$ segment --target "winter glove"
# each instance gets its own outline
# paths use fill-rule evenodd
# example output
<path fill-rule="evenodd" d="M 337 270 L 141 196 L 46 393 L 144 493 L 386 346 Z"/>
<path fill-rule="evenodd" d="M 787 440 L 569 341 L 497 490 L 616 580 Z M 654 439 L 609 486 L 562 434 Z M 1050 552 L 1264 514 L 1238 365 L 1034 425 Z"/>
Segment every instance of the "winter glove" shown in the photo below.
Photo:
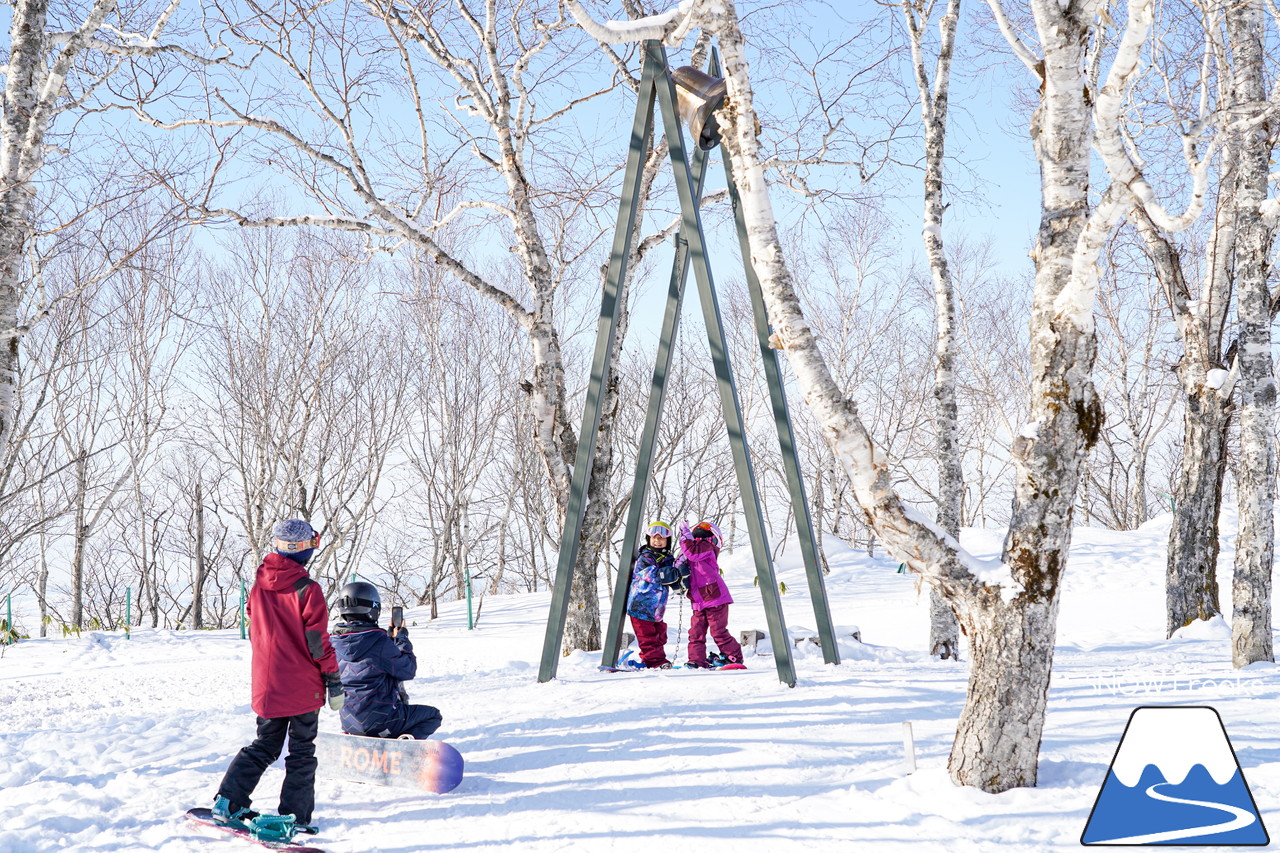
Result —
<path fill-rule="evenodd" d="M 660 578 L 660 582 L 669 587 L 672 591 L 681 596 L 688 597 L 689 589 L 690 568 L 687 562 L 678 563 L 669 570 L 669 574 L 664 573 Z"/>
<path fill-rule="evenodd" d="M 694 538 L 689 525 L 687 521 L 682 521 L 679 529 L 678 536 L 678 540 L 690 540 Z"/>
<path fill-rule="evenodd" d="M 345 696 L 341 682 L 337 673 L 328 673 L 323 675 L 326 686 L 328 698 L 328 704 L 331 709 L 339 712 L 345 703 Z"/>

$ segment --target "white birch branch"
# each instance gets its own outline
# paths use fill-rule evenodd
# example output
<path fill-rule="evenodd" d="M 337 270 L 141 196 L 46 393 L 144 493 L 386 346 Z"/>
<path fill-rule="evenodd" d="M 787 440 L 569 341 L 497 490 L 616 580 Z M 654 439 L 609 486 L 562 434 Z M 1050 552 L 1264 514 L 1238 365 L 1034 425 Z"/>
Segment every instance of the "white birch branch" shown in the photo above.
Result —
<path fill-rule="evenodd" d="M 1113 180 L 1131 192 L 1159 228 L 1172 232 L 1183 231 L 1201 216 L 1208 188 L 1209 165 L 1216 142 L 1211 142 L 1204 156 L 1197 158 L 1195 148 L 1200 122 L 1183 132 L 1183 152 L 1192 180 L 1190 195 L 1186 210 L 1178 216 L 1171 216 L 1157 200 L 1155 191 L 1142 173 L 1140 165 L 1125 143 L 1120 118 L 1126 96 L 1138 71 L 1139 60 L 1153 21 L 1154 7 L 1152 0 L 1138 0 L 1130 5 L 1127 23 L 1106 81 L 1098 93 L 1094 110 L 1096 134 L 1095 146 Z M 1116 199 L 1115 204 L 1123 204 L 1123 199 Z"/>
<path fill-rule="evenodd" d="M 633 20 L 597 22 L 586 12 L 576 0 L 566 0 L 566 5 L 576 21 L 590 35 L 601 43 L 610 44 L 651 40 L 661 41 L 670 46 L 682 41 L 694 24 L 699 0 L 682 0 L 678 6 L 663 13 Z"/>
<path fill-rule="evenodd" d="M 1042 61 L 1035 56 L 1014 30 L 1003 7 L 1001 0 L 987 0 L 988 5 L 1002 33 L 1016 56 L 1039 79 L 1043 79 Z"/>

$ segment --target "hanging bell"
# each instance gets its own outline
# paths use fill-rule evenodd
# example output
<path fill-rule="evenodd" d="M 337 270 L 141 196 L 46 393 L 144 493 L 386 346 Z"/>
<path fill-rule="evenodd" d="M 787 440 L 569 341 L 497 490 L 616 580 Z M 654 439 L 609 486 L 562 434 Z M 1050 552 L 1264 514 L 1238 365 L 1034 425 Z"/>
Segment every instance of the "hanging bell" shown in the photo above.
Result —
<path fill-rule="evenodd" d="M 720 144 L 721 136 L 714 112 L 722 106 L 726 97 L 726 85 L 724 79 L 711 76 L 695 67 L 684 66 L 671 70 L 671 78 L 675 85 L 677 98 L 677 112 L 688 128 L 695 143 L 701 150 L 711 150 Z"/>

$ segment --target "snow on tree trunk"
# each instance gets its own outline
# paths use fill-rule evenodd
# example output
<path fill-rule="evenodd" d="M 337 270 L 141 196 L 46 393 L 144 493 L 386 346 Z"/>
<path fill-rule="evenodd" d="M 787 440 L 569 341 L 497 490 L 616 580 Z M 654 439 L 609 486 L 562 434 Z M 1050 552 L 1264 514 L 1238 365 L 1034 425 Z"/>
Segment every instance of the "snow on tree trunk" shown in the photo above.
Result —
<path fill-rule="evenodd" d="M 910 38 L 914 70 L 920 99 L 925 141 L 924 204 L 922 236 L 934 290 L 936 320 L 934 393 L 938 475 L 937 524 L 958 541 L 960 533 L 963 482 L 955 372 L 955 336 L 956 310 L 953 284 L 944 246 L 942 227 L 945 210 L 943 173 L 949 96 L 949 78 L 961 0 L 950 0 L 939 25 L 940 41 L 934 78 L 931 86 L 923 53 L 923 31 L 929 22 L 921 18 L 921 11 L 909 2 L 901 6 Z M 958 659 L 959 639 L 957 619 L 939 589 L 930 585 L 930 654 L 941 659 Z"/>
<path fill-rule="evenodd" d="M 1272 661 L 1271 614 L 1271 579 L 1274 551 L 1275 457 L 1273 423 L 1276 389 L 1271 352 L 1271 309 L 1267 285 L 1268 231 L 1260 213 L 1267 196 L 1269 147 L 1267 125 L 1251 117 L 1253 112 L 1268 98 L 1264 79 L 1263 10 L 1260 0 L 1244 0 L 1226 9 L 1226 27 L 1235 62 L 1232 77 L 1233 100 L 1247 114 L 1238 120 L 1246 126 L 1233 132 L 1232 144 L 1239 144 L 1235 184 L 1237 234 L 1235 264 L 1239 322 L 1240 460 L 1238 478 L 1240 528 L 1237 539 L 1233 590 L 1232 645 L 1233 666 L 1240 667 L 1256 661 Z"/>

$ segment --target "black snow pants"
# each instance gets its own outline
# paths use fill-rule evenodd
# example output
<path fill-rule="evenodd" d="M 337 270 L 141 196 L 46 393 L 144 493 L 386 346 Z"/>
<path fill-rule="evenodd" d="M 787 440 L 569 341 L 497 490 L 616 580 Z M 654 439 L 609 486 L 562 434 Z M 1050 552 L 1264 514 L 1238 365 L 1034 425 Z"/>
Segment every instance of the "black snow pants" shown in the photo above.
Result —
<path fill-rule="evenodd" d="M 310 824 L 314 807 L 314 786 L 317 763 L 314 743 L 318 730 L 319 711 L 283 718 L 257 718 L 257 737 L 250 745 L 239 751 L 224 775 L 218 794 L 228 799 L 233 810 L 250 807 L 252 794 L 266 769 L 280 757 L 288 736 L 288 752 L 285 762 L 285 777 L 281 788 L 278 812 L 283 815 L 293 814 L 299 824 Z"/>

